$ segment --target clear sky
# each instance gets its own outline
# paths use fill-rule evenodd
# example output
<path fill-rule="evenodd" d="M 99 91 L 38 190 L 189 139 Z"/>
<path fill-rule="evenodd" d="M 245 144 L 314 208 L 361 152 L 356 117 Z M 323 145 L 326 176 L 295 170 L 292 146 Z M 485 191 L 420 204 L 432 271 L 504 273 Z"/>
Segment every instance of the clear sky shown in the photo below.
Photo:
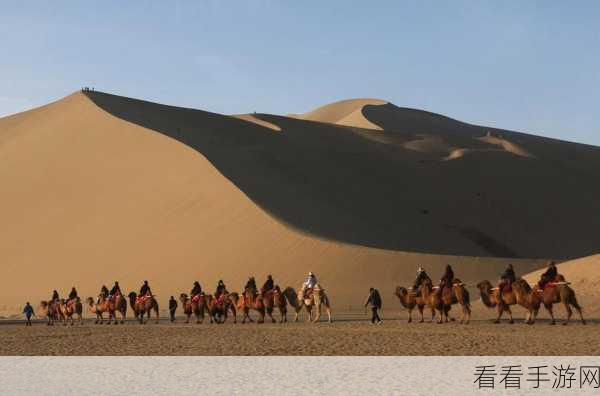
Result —
<path fill-rule="evenodd" d="M 44 104 L 68 94 L 85 85 L 111 93 L 223 113 L 262 112 L 281 114 L 303 112 L 332 101 L 355 97 L 373 97 L 388 100 L 399 106 L 419 108 L 441 113 L 464 121 L 600 145 L 600 1 L 409 1 L 234 1 L 217 0 L 180 2 L 80 1 L 27 2 L 0 2 L 0 116 Z"/>

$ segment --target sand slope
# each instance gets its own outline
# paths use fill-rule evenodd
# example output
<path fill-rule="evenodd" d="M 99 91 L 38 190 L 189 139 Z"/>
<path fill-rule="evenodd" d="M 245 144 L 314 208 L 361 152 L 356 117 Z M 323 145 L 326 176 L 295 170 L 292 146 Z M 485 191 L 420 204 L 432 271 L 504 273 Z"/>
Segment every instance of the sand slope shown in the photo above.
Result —
<path fill-rule="evenodd" d="M 382 130 L 260 114 L 243 119 L 190 109 L 172 107 L 95 92 L 87 95 L 77 93 L 42 108 L 0 119 L 0 186 L 2 194 L 0 239 L 1 265 L 0 316 L 16 312 L 24 299 L 39 300 L 58 287 L 62 293 L 75 284 L 85 296 L 96 295 L 101 284 L 119 280 L 126 290 L 137 289 L 143 279 L 148 279 L 164 305 L 169 295 L 189 290 L 195 278 L 212 290 L 220 277 L 234 290 L 240 290 L 245 279 L 253 273 L 260 281 L 270 272 L 281 285 L 299 285 L 309 269 L 317 273 L 330 294 L 337 310 L 357 309 L 370 285 L 381 289 L 387 304 L 397 304 L 390 297 L 395 285 L 412 281 L 416 267 L 423 264 L 434 277 L 439 277 L 445 264 L 452 263 L 458 276 L 470 284 L 485 278 L 494 279 L 508 261 L 516 264 L 521 274 L 539 268 L 544 262 L 527 257 L 566 257 L 591 253 L 597 248 L 598 210 L 598 148 L 494 129 L 493 137 L 511 142 L 532 156 L 515 155 L 477 138 L 486 137 L 484 129 L 425 112 L 398 108 L 390 104 L 363 104 L 359 113 Z M 402 143 L 423 138 L 456 149 L 472 143 L 497 151 L 476 151 L 451 161 L 442 161 L 445 154 L 407 148 Z M 356 106 L 349 106 L 329 120 L 357 120 Z M 490 256 L 517 256 L 522 258 L 503 259 Z"/>
<path fill-rule="evenodd" d="M 376 285 L 387 298 L 397 283 L 410 281 L 417 265 L 425 265 L 436 277 L 448 261 L 456 264 L 458 275 L 472 281 L 498 273 L 507 260 L 493 258 L 459 257 L 397 252 L 351 245 L 327 240 L 296 231 L 264 211 L 199 152 L 164 135 L 116 117 L 104 111 L 83 94 L 77 93 L 50 105 L 0 120 L 0 184 L 2 191 L 0 242 L 1 260 L 0 316 L 16 313 L 25 299 L 35 301 L 48 297 L 51 290 L 57 287 L 63 294 L 74 284 L 84 296 L 96 295 L 101 285 L 118 279 L 126 290 L 138 289 L 142 279 L 148 279 L 164 305 L 169 295 L 188 290 L 195 278 L 212 290 L 219 278 L 223 278 L 232 290 L 240 290 L 243 282 L 251 273 L 261 281 L 270 272 L 282 285 L 298 285 L 310 269 L 318 274 L 339 310 L 359 307 L 368 286 Z M 259 139 L 281 138 L 271 130 L 236 118 L 193 110 L 161 107 L 164 111 L 178 113 L 180 118 L 165 118 L 164 122 L 173 123 L 179 132 L 204 133 L 214 145 L 208 151 L 212 157 L 218 152 L 222 160 L 239 157 L 239 147 L 252 154 Z M 104 96 L 142 120 L 162 115 L 160 111 L 140 112 L 144 105 Z M 528 272 L 540 266 L 540 260 L 510 260 Z M 220 131 L 212 136 L 210 127 Z M 196 129 L 197 122 L 207 129 Z"/>

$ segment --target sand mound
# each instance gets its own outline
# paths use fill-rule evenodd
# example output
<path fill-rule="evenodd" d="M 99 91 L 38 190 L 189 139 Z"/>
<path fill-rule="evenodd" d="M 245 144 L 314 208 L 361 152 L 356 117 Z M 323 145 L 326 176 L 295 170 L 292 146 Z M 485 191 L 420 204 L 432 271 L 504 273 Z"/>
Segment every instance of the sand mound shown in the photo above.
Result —
<path fill-rule="evenodd" d="M 190 289 L 197 278 L 209 291 L 222 277 L 231 290 L 239 290 L 248 276 L 255 275 L 260 282 L 270 272 L 281 285 L 299 286 L 308 270 L 315 271 L 330 294 L 336 310 L 346 310 L 359 307 L 369 286 L 375 285 L 388 297 L 396 285 L 411 282 L 416 266 L 423 265 L 436 277 L 448 261 L 455 265 L 458 275 L 470 282 L 497 272 L 507 263 L 505 259 L 465 257 L 396 252 L 328 241 L 295 231 L 261 209 L 199 152 L 162 134 L 109 114 L 83 94 L 77 93 L 50 105 L 0 120 L 0 153 L 3 163 L 0 173 L 0 182 L 4 191 L 0 214 L 3 221 L 0 238 L 3 265 L 0 270 L 3 286 L 0 290 L 0 315 L 18 312 L 25 300 L 37 301 L 48 296 L 55 287 L 63 294 L 74 284 L 83 296 L 96 296 L 101 285 L 118 280 L 126 291 L 137 289 L 143 279 L 148 279 L 163 305 L 169 296 Z M 204 145 L 209 156 L 222 168 L 226 159 L 239 158 L 245 152 L 255 158 L 260 136 L 264 145 L 280 137 L 263 127 L 230 117 L 187 109 L 181 109 L 97 94 L 96 101 L 110 102 L 114 113 L 141 122 L 156 119 L 174 127 L 174 135 L 180 139 L 203 136 L 197 143 Z M 539 267 L 540 260 L 511 260 L 529 271 Z M 256 175 L 264 181 L 268 173 Z"/>
<path fill-rule="evenodd" d="M 567 281 L 571 282 L 571 286 L 574 290 L 578 299 L 579 304 L 584 308 L 584 314 L 587 316 L 596 316 L 600 314 L 600 254 L 595 255 L 573 260 L 558 264 L 557 266 L 559 273 L 564 275 Z M 531 284 L 537 282 L 545 269 L 542 269 L 529 274 L 523 277 Z M 561 306 L 560 311 L 560 315 L 564 314 Z"/>
<path fill-rule="evenodd" d="M 373 123 L 363 115 L 363 108 L 368 105 L 373 105 L 377 106 L 386 104 L 387 102 L 377 99 L 349 99 L 325 105 L 307 113 L 302 114 L 290 115 L 295 118 L 306 120 L 328 123 L 361 128 L 382 130 L 381 127 Z"/>
<path fill-rule="evenodd" d="M 526 150 L 518 145 L 511 142 L 505 139 L 493 136 L 489 134 L 484 137 L 477 138 L 477 140 L 490 144 L 500 146 L 506 151 L 515 155 L 528 158 L 533 158 L 534 156 Z"/>

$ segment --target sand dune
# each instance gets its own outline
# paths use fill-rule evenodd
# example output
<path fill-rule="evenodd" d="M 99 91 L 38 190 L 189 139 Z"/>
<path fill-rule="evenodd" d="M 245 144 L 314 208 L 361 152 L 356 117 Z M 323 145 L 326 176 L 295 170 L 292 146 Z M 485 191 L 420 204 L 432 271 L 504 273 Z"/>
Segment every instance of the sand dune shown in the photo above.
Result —
<path fill-rule="evenodd" d="M 502 136 L 537 156 L 525 158 L 502 152 L 469 155 L 443 164 L 430 155 L 372 139 L 370 133 L 406 141 L 427 131 L 401 128 L 428 124 L 455 148 L 465 141 L 490 146 L 473 138 L 484 134 L 473 126 L 455 133 L 447 129 L 459 122 L 419 112 L 424 119 L 415 121 L 414 115 L 389 104 L 365 104 L 360 112 L 383 131 L 270 115 L 253 115 L 251 120 L 162 105 L 95 92 L 87 94 L 77 93 L 42 108 L 0 119 L 0 184 L 2 188 L 0 243 L 3 286 L 0 290 L 0 315 L 14 314 L 25 299 L 40 300 L 56 287 L 63 293 L 75 284 L 85 296 L 96 294 L 101 284 L 119 280 L 126 290 L 136 289 L 147 278 L 163 303 L 169 296 L 189 289 L 196 278 L 211 290 L 221 277 L 236 291 L 252 273 L 260 280 L 269 272 L 283 285 L 299 285 L 308 270 L 316 271 L 339 310 L 357 309 L 370 285 L 378 286 L 387 299 L 395 286 L 412 280 L 416 266 L 423 265 L 437 278 L 446 263 L 455 264 L 457 275 L 470 283 L 496 276 L 508 261 L 516 264 L 522 273 L 541 267 L 546 257 L 568 257 L 592 252 L 597 246 L 598 217 L 589 215 L 598 211 L 598 148 L 503 131 Z M 344 121 L 356 111 L 350 108 L 337 119 Z"/>
<path fill-rule="evenodd" d="M 280 127 L 276 125 L 260 119 L 256 114 L 240 114 L 238 115 L 234 115 L 236 118 L 251 122 L 264 127 L 280 132 L 281 128 Z"/>
<path fill-rule="evenodd" d="M 363 109 L 368 105 L 372 106 L 385 105 L 387 102 L 377 99 L 351 99 L 337 102 L 320 107 L 310 112 L 302 114 L 291 114 L 290 116 L 300 119 L 356 127 L 370 129 L 382 130 L 382 128 L 376 124 L 372 123 L 369 119 L 364 116 Z"/>

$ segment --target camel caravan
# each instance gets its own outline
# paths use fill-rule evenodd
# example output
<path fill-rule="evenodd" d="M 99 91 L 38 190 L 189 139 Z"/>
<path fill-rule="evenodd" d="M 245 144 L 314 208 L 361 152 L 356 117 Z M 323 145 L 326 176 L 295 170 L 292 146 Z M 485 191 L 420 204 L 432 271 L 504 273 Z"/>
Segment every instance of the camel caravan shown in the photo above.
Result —
<path fill-rule="evenodd" d="M 518 305 L 526 309 L 526 316 L 525 323 L 533 325 L 542 304 L 550 315 L 552 325 L 556 324 L 553 309 L 554 304 L 563 304 L 567 313 L 567 317 L 563 324 L 568 325 L 573 313 L 571 306 L 577 311 L 582 324 L 586 324 L 581 308 L 577 301 L 574 290 L 570 287 L 564 276 L 558 273 L 555 263 L 551 261 L 546 270 L 541 276 L 539 282 L 532 287 L 527 281 L 521 278 L 517 279 L 512 265 L 508 265 L 495 288 L 490 281 L 485 280 L 477 284 L 483 304 L 489 308 L 497 310 L 497 317 L 493 323 L 500 323 L 502 315 L 506 312 L 510 324 L 514 323 L 511 306 Z M 420 316 L 420 322 L 424 322 L 424 310 L 428 309 L 431 313 L 431 323 L 438 312 L 437 323 L 445 323 L 452 319 L 448 316 L 452 305 L 459 304 L 463 312 L 459 323 L 469 324 L 471 311 L 469 293 L 462 282 L 454 277 L 452 268 L 449 264 L 438 286 L 433 287 L 431 279 L 423 268 L 419 268 L 413 286 L 409 288 L 397 287 L 395 293 L 402 306 L 408 310 L 408 323 L 412 322 L 412 312 L 416 306 Z"/>
<path fill-rule="evenodd" d="M 294 321 L 298 321 L 299 314 L 303 307 L 307 311 L 307 322 L 319 322 L 323 305 L 327 313 L 328 322 L 332 322 L 331 309 L 328 296 L 318 282 L 316 277 L 311 271 L 298 292 L 289 287 L 282 291 L 269 274 L 262 288 L 258 288 L 254 277 L 250 277 L 242 293 L 229 292 L 221 279 L 214 294 L 204 293 L 198 281 L 194 282 L 193 287 L 189 294 L 180 293 L 179 302 L 186 319 L 185 323 L 190 323 L 193 314 L 196 323 L 203 323 L 206 316 L 213 323 L 221 324 L 226 322 L 230 314 L 233 318 L 233 323 L 237 323 L 237 313 L 242 313 L 242 323 L 253 322 L 249 311 L 255 311 L 258 315 L 258 323 L 264 323 L 267 316 L 273 324 L 277 322 L 273 314 L 278 311 L 281 324 L 287 322 L 288 303 L 295 311 Z M 159 305 L 156 296 L 152 293 L 148 281 L 144 281 L 139 293 L 132 291 L 125 297 L 117 281 L 110 290 L 103 285 L 97 298 L 88 297 L 85 301 L 89 312 L 96 316 L 95 324 L 125 324 L 128 308 L 133 312 L 133 317 L 143 325 L 154 318 L 155 323 L 159 323 Z M 66 299 L 60 299 L 57 290 L 54 291 L 51 300 L 40 302 L 41 312 L 47 319 L 47 325 L 61 323 L 65 325 L 74 323 L 83 324 L 83 305 L 74 286 Z M 169 305 L 171 321 L 175 320 L 175 311 L 178 305 L 177 301 L 172 296 Z"/>

